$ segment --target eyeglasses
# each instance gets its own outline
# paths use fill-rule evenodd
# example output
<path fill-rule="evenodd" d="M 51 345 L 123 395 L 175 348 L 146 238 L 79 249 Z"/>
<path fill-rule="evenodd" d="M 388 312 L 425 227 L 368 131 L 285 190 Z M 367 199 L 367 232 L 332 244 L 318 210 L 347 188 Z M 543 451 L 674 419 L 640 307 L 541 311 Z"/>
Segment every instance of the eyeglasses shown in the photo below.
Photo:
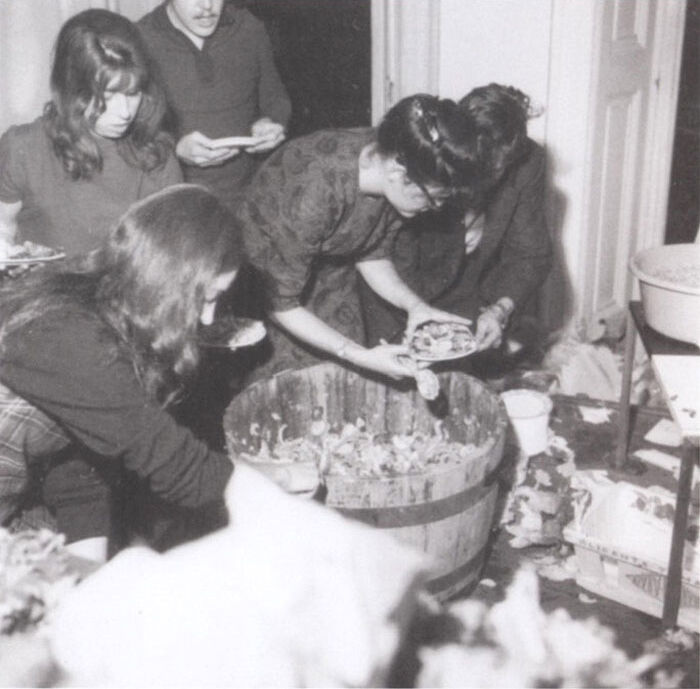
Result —
<path fill-rule="evenodd" d="M 442 206 L 453 194 L 452 190 L 443 188 L 436 192 L 431 193 L 424 184 L 413 180 L 410 180 L 421 192 L 428 202 L 429 205 L 432 210 L 439 210 Z"/>

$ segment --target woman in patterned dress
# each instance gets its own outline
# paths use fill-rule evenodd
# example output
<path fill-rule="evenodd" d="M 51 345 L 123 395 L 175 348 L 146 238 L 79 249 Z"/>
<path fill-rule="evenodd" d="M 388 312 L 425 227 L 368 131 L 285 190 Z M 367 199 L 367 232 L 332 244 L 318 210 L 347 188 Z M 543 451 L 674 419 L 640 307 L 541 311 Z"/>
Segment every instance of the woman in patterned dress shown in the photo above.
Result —
<path fill-rule="evenodd" d="M 267 296 L 275 327 L 270 329 L 271 357 L 253 374 L 256 379 L 285 369 L 301 367 L 329 357 L 395 378 L 412 376 L 403 345 L 364 346 L 365 336 L 357 288 L 358 273 L 384 300 L 408 312 L 408 332 L 426 320 L 465 320 L 432 307 L 407 287 L 394 268 L 389 254 L 393 238 L 405 219 L 441 206 L 457 188 L 469 187 L 478 176 L 471 124 L 453 101 L 422 94 L 405 98 L 388 111 L 377 129 L 323 130 L 289 142 L 267 159 L 246 189 L 237 210 L 250 260 L 267 277 Z"/>

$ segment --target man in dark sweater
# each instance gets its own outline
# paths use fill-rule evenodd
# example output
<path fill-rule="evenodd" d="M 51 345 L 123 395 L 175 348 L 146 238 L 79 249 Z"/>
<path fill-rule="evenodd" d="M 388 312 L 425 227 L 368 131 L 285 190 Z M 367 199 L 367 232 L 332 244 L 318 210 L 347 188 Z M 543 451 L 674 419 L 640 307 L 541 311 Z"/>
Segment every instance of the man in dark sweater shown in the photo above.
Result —
<path fill-rule="evenodd" d="M 285 130 L 291 111 L 290 100 L 274 64 L 270 41 L 262 22 L 245 9 L 225 0 L 167 0 L 137 22 L 153 58 L 157 64 L 175 120 L 175 132 L 178 139 L 176 151 L 184 170 L 185 180 L 207 186 L 227 205 L 232 205 L 234 196 L 254 170 L 256 155 L 273 149 L 285 139 Z M 242 136 L 255 138 L 255 144 L 223 144 L 214 140 Z"/>

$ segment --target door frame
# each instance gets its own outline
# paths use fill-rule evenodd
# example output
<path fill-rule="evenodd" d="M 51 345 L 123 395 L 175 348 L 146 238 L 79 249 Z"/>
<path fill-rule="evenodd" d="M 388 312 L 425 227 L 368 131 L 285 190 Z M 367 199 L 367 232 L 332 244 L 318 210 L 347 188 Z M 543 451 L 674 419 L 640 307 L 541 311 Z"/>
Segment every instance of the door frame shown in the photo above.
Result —
<path fill-rule="evenodd" d="M 372 64 L 372 122 L 376 124 L 387 110 L 403 97 L 417 92 L 438 93 L 439 82 L 440 0 L 371 0 Z"/>
<path fill-rule="evenodd" d="M 572 319 L 589 318 L 596 300 L 590 297 L 595 266 L 591 266 L 587 246 L 597 241 L 590 203 L 594 171 L 590 170 L 594 138 L 593 117 L 598 81 L 597 66 L 601 45 L 600 26 L 604 2 L 620 2 L 624 0 L 552 0 L 549 68 L 546 105 L 547 117 L 544 141 L 549 151 L 551 188 L 548 200 L 548 219 L 560 245 L 560 272 L 550 278 L 542 300 L 542 318 L 552 327 L 560 327 Z M 652 82 L 646 110 L 645 152 L 640 176 L 639 223 L 633 237 L 627 237 L 630 255 L 641 248 L 663 243 L 667 211 L 685 18 L 686 0 L 644 0 L 657 3 L 651 65 Z M 440 0 L 372 0 L 372 120 L 375 124 L 387 109 L 403 96 L 419 91 L 437 93 L 439 88 Z M 616 297 L 623 307 L 631 292 L 631 279 L 620 279 Z M 627 255 L 614 267 L 618 276 L 627 276 Z"/>
<path fill-rule="evenodd" d="M 568 0 L 553 0 L 552 28 L 550 54 L 558 59 L 551 59 L 547 128 L 545 144 L 554 153 L 552 179 L 564 196 L 563 208 L 550 207 L 553 227 L 558 227 L 561 235 L 564 261 L 573 293 L 573 303 L 564 305 L 568 317 L 586 321 L 592 317 L 598 304 L 595 293 L 596 266 L 590 264 L 592 253 L 587 248 L 599 242 L 592 193 L 596 171 L 591 169 L 594 146 L 594 116 L 600 76 L 597 69 L 602 48 L 601 28 L 603 1 L 575 2 Z M 615 299 L 622 308 L 637 289 L 629 277 L 627 265 L 630 256 L 643 247 L 663 244 L 667 211 L 685 18 L 686 0 L 646 0 L 656 3 L 650 73 L 651 80 L 645 113 L 644 154 L 638 179 L 640 203 L 636 233 L 626 238 L 627 251 L 617 257 Z M 561 290 L 550 289 L 545 300 L 545 318 L 551 324 L 561 325 Z M 570 78 L 571 74 L 579 75 L 575 85 Z M 633 181 L 636 175 L 630 174 L 624 177 Z M 585 26 L 591 27 L 590 32 L 580 31 Z M 572 111 L 585 114 L 572 117 Z M 623 189 L 628 194 L 635 190 Z"/>
<path fill-rule="evenodd" d="M 687 0 L 676 0 L 672 2 L 658 2 L 652 71 L 655 89 L 649 104 L 644 174 L 641 198 L 642 204 L 640 216 L 642 221 L 634 248 L 636 250 L 664 243 L 671 176 L 675 127 L 680 80 Z M 674 48 L 669 50 L 659 50 L 661 46 Z"/>

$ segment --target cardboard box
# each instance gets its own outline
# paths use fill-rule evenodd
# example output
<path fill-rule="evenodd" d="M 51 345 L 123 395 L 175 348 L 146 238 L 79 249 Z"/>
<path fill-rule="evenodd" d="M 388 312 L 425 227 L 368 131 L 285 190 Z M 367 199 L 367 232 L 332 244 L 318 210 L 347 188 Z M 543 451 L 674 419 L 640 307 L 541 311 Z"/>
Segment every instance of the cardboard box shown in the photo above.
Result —
<path fill-rule="evenodd" d="M 578 568 L 576 580 L 580 586 L 590 591 L 661 619 L 666 582 L 666 569 L 653 562 L 644 561 L 582 534 L 574 528 L 568 527 L 564 532 L 565 539 L 574 545 Z M 681 596 L 678 617 L 678 625 L 696 633 L 700 632 L 700 580 L 685 569 L 682 578 Z"/>

